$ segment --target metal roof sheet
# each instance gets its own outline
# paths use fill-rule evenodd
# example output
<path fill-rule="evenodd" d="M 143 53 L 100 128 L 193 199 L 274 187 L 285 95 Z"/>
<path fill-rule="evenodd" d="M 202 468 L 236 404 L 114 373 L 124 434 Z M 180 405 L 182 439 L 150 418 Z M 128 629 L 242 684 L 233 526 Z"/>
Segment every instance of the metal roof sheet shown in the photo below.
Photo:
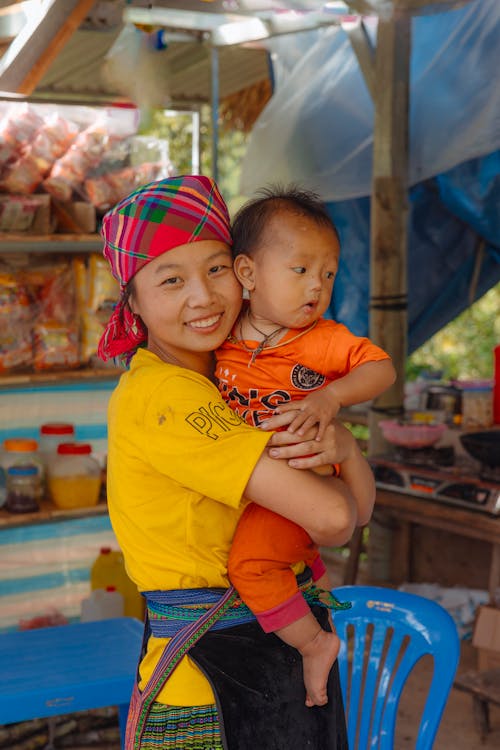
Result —
<path fill-rule="evenodd" d="M 121 28 L 110 31 L 96 31 L 78 30 L 62 50 L 38 84 L 33 96 L 55 101 L 75 99 L 88 100 L 109 100 L 123 95 L 118 86 L 113 86 L 106 76 L 103 67 L 107 54 L 118 37 Z M 155 76 L 157 84 L 164 90 L 164 106 L 182 105 L 211 101 L 211 75 L 210 46 L 203 41 L 190 43 L 178 42 L 170 43 L 166 49 L 155 51 Z M 219 96 L 223 98 L 267 78 L 269 74 L 268 56 L 265 50 L 240 47 L 219 48 Z"/>

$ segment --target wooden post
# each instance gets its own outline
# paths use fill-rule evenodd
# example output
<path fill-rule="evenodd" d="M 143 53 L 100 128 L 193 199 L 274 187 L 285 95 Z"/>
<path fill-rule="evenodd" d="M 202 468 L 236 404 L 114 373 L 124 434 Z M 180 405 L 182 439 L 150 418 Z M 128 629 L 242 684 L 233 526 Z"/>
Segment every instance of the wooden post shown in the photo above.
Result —
<path fill-rule="evenodd" d="M 375 107 L 373 173 L 371 205 L 370 299 L 370 337 L 392 356 L 398 375 L 395 385 L 375 401 L 369 418 L 370 434 L 369 453 L 373 455 L 385 451 L 386 445 L 378 427 L 378 421 L 389 413 L 397 413 L 403 409 L 405 364 L 407 353 L 407 222 L 409 71 L 411 39 L 411 16 L 406 12 L 396 10 L 390 18 L 379 18 L 375 62 Z"/>

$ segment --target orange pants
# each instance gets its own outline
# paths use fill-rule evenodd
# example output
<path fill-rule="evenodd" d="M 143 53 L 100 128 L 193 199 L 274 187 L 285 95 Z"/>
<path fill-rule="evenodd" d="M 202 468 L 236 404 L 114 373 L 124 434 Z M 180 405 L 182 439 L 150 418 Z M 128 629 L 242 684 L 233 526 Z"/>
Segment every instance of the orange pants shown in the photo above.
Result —
<path fill-rule="evenodd" d="M 252 611 L 266 632 L 276 630 L 297 620 L 311 611 L 298 588 L 297 581 L 291 565 L 303 562 L 312 569 L 315 581 L 325 572 L 317 547 L 306 532 L 298 525 L 281 516 L 254 503 L 250 503 L 242 515 L 236 530 L 229 557 L 228 566 L 229 577 L 242 599 Z"/>

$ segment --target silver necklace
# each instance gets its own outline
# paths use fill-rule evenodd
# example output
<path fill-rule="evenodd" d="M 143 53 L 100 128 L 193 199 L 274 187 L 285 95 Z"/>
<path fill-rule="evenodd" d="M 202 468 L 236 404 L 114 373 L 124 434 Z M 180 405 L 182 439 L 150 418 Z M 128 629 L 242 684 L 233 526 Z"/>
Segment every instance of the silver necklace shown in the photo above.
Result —
<path fill-rule="evenodd" d="M 254 349 L 247 347 L 244 340 L 242 328 L 242 318 L 240 318 L 239 328 L 240 336 L 240 342 L 244 349 L 252 355 L 248 366 L 254 363 L 256 358 L 266 347 L 273 338 L 281 332 L 286 330 L 287 326 L 280 326 L 268 334 L 266 334 L 262 331 L 252 322 L 250 309 L 247 309 L 246 316 L 251 327 L 260 334 L 264 338 L 258 344 L 258 346 Z"/>

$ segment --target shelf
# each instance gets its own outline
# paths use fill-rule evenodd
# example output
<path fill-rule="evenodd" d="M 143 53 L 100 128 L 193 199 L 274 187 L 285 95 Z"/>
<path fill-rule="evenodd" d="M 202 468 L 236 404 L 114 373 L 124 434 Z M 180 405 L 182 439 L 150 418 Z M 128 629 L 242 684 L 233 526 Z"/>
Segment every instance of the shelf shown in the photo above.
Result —
<path fill-rule="evenodd" d="M 17 386 L 21 387 L 25 386 L 58 384 L 63 383 L 105 381 L 117 380 L 120 375 L 125 371 L 121 368 L 110 367 L 99 369 L 83 369 L 67 371 L 49 371 L 41 373 L 4 374 L 0 373 L 0 390 Z"/>
<path fill-rule="evenodd" d="M 59 521 L 78 518 L 108 514 L 107 502 L 101 502 L 94 506 L 75 508 L 70 510 L 57 508 L 51 501 L 45 500 L 40 501 L 40 509 L 38 512 L 14 514 L 0 508 L 0 530 L 8 528 L 31 525 L 50 522 L 55 520 Z"/>
<path fill-rule="evenodd" d="M 25 233 L 0 233 L 0 253 L 8 253 L 24 251 L 34 253 L 50 253 L 48 252 L 69 253 L 98 252 L 102 251 L 103 241 L 99 234 L 64 234 L 36 235 Z"/>

